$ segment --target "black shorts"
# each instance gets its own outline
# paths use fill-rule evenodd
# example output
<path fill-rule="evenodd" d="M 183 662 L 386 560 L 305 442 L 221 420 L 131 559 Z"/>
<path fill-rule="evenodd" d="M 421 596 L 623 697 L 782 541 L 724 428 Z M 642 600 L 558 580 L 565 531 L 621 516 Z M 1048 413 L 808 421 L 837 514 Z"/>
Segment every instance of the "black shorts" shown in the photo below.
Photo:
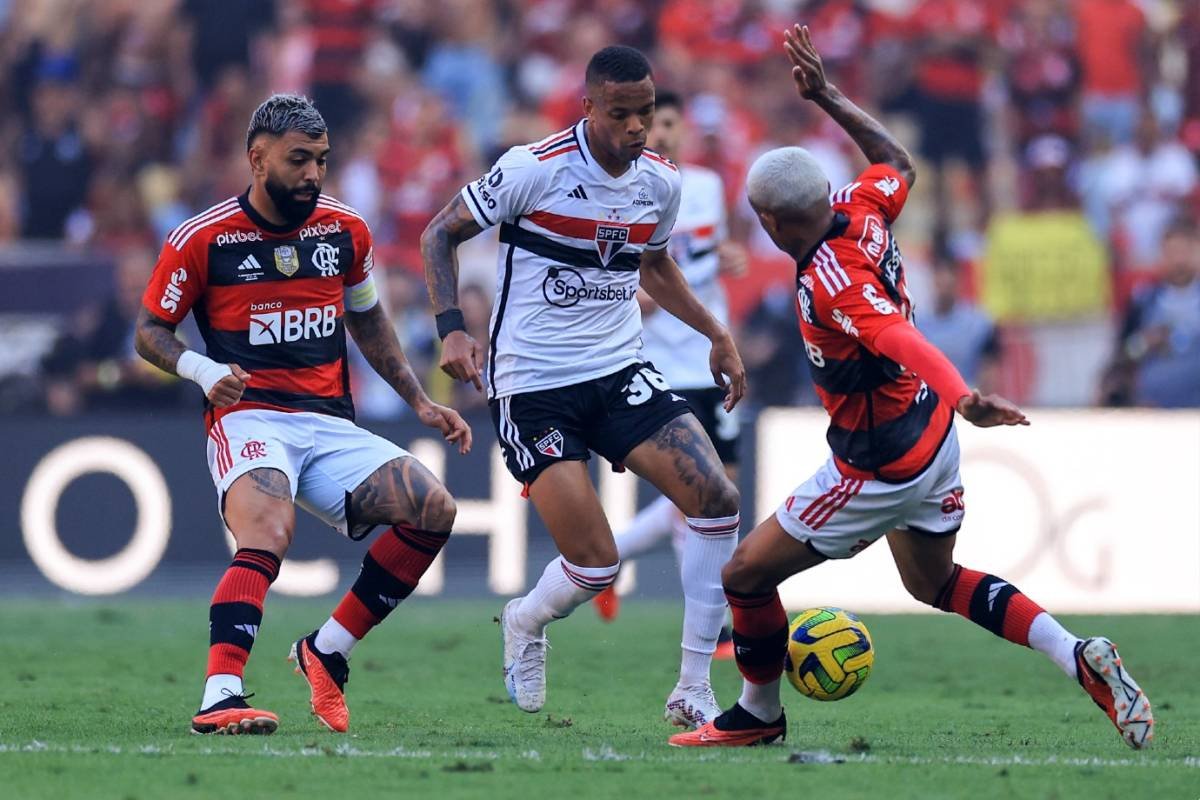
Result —
<path fill-rule="evenodd" d="M 918 119 L 921 131 L 919 150 L 925 158 L 937 165 L 956 157 L 962 159 L 969 167 L 980 168 L 985 166 L 986 157 L 983 142 L 983 113 L 981 104 L 976 102 L 943 100 L 923 94 L 920 103 Z"/>
<path fill-rule="evenodd" d="M 636 363 L 609 375 L 574 385 L 514 395 L 493 400 L 489 404 L 506 465 L 515 478 L 529 486 L 547 466 L 566 460 L 587 461 L 593 451 L 619 466 L 629 452 L 673 419 L 691 412 L 688 402 L 679 394 L 672 391 L 663 377 L 648 363 Z"/>
<path fill-rule="evenodd" d="M 710 388 L 696 389 L 679 389 L 675 391 L 686 399 L 693 412 L 711 440 L 722 463 L 726 465 L 737 465 L 739 458 L 740 422 L 736 412 L 726 412 L 724 408 L 726 390 L 715 386 Z"/>

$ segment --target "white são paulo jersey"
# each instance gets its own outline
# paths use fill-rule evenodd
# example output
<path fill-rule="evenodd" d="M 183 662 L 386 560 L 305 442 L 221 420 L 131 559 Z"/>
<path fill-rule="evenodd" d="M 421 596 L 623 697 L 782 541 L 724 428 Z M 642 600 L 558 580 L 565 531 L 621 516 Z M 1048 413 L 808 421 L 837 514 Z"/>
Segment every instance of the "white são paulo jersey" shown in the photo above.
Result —
<path fill-rule="evenodd" d="M 488 370 L 491 398 L 567 386 L 607 375 L 639 361 L 641 318 L 636 300 L 642 251 L 667 247 L 680 203 L 680 174 L 673 163 L 647 150 L 619 177 L 611 177 L 593 159 L 588 148 L 586 119 L 535 144 L 513 147 L 498 160 L 489 173 L 460 191 L 465 203 L 482 228 L 501 225 L 496 297 L 492 313 Z"/>
<path fill-rule="evenodd" d="M 718 277 L 719 269 L 717 247 L 728 235 L 723 183 L 717 173 L 699 166 L 682 165 L 682 193 L 679 211 L 669 249 L 695 295 L 720 323 L 728 324 L 727 298 Z M 708 363 L 711 344 L 707 338 L 674 316 L 662 310 L 656 310 L 644 319 L 642 359 L 653 363 L 674 389 L 710 388 L 714 386 Z"/>

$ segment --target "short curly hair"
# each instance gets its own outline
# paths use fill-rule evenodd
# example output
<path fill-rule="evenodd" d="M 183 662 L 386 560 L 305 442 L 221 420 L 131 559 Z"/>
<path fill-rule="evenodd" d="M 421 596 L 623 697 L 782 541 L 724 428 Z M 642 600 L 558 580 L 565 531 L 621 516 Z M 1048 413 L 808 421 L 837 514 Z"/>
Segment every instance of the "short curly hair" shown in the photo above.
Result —
<path fill-rule="evenodd" d="M 247 151 L 251 148 L 256 137 L 262 134 L 280 136 L 292 130 L 297 130 L 312 138 L 317 138 L 327 133 L 327 126 L 321 114 L 307 97 L 293 94 L 274 94 L 262 103 L 253 113 L 248 128 L 246 141 Z"/>
<path fill-rule="evenodd" d="M 623 83 L 640 81 L 648 77 L 653 77 L 649 60 L 638 50 L 629 46 L 613 45 L 601 49 L 592 56 L 586 68 L 586 84 L 590 87 L 598 87 L 605 82 Z"/>

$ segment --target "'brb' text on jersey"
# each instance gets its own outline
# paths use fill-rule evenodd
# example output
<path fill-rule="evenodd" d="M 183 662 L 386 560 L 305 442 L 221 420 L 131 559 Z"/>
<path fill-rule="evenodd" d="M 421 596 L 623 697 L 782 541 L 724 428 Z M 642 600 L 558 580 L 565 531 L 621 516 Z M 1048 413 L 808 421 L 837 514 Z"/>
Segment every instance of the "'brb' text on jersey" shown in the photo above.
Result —
<path fill-rule="evenodd" d="M 240 401 L 225 409 L 206 408 L 206 422 L 210 426 L 225 414 L 249 408 L 313 412 L 354 419 L 347 368 L 343 310 L 368 311 L 377 301 L 370 273 L 372 266 L 372 239 L 366 223 L 351 207 L 322 194 L 313 213 L 299 226 L 277 227 L 255 212 L 245 194 L 217 205 L 183 223 L 168 236 L 142 301 L 148 312 L 169 323 L 179 324 L 191 310 L 206 344 L 207 356 L 220 363 L 236 363 L 252 375 Z"/>
<path fill-rule="evenodd" d="M 836 220 L 824 239 L 797 264 L 797 303 L 801 330 L 816 391 L 832 420 L 826 436 L 840 470 L 847 477 L 902 482 L 916 476 L 930 464 L 953 423 L 953 413 L 919 377 L 875 350 L 876 337 L 890 325 L 912 324 L 912 306 L 905 280 L 901 255 L 889 227 L 903 208 L 909 190 L 902 176 L 888 165 L 875 164 L 830 197 Z"/>
<path fill-rule="evenodd" d="M 671 238 L 670 251 L 694 294 L 721 324 L 728 323 L 728 306 L 724 289 L 719 279 L 719 260 L 717 248 L 728 236 L 723 184 L 718 174 L 701 166 L 681 165 L 682 187 L 679 211 Z M 643 319 L 643 359 L 652 362 L 673 389 L 702 389 L 714 386 L 707 362 L 711 344 L 707 338 L 668 312 L 656 310 Z"/>
<path fill-rule="evenodd" d="M 492 313 L 489 376 L 491 398 L 572 385 L 610 374 L 639 361 L 641 323 L 636 298 L 641 253 L 667 246 L 680 202 L 680 174 L 671 162 L 648 150 L 616 179 L 595 163 L 588 149 L 586 119 L 574 126 L 534 144 L 513 147 L 498 160 L 489 173 L 461 189 L 462 198 L 481 227 L 500 225 L 501 252 L 499 257 L 496 298 Z"/>

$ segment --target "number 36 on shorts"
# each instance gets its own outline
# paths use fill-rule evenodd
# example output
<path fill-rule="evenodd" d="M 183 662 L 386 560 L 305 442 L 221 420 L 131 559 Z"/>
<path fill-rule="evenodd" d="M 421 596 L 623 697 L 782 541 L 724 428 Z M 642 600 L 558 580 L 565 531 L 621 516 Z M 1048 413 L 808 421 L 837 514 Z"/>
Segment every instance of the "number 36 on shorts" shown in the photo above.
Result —
<path fill-rule="evenodd" d="M 649 400 L 653 395 L 655 390 L 661 392 L 670 391 L 671 388 L 666 378 L 649 366 L 644 366 L 636 372 L 631 380 L 622 390 L 626 395 L 626 400 L 630 406 L 638 406 Z"/>

